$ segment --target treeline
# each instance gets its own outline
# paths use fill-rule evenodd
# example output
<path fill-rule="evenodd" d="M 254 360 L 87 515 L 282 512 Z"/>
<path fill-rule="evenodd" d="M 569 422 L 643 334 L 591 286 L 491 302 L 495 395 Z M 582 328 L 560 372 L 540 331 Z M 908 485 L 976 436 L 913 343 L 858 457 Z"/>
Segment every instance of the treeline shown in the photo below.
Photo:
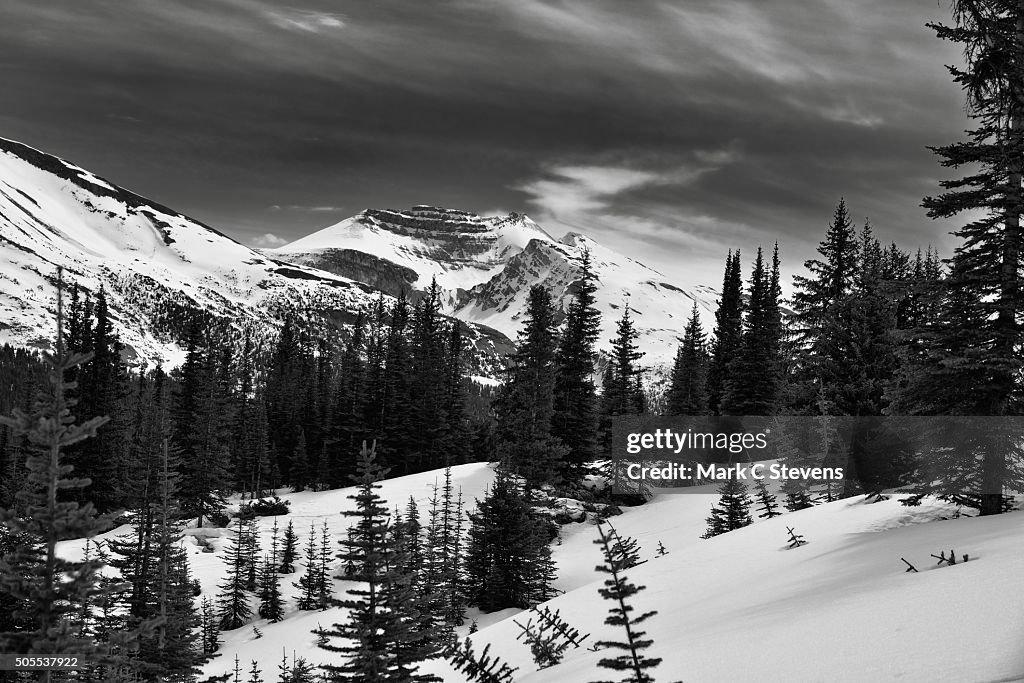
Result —
<path fill-rule="evenodd" d="M 259 349 L 247 340 L 240 348 L 216 328 L 197 318 L 187 326 L 183 362 L 168 373 L 161 367 L 133 370 L 126 367 L 102 289 L 91 296 L 72 284 L 67 313 L 66 346 L 70 352 L 90 354 L 90 359 L 68 373 L 81 420 L 104 415 L 111 419 L 94 438 L 69 448 L 67 457 L 77 476 L 92 480 L 89 487 L 67 493 L 80 503 L 91 502 L 101 511 L 138 507 L 152 480 L 164 441 L 178 454 L 182 511 L 200 521 L 219 513 L 225 495 L 235 490 L 254 497 L 279 486 L 326 488 L 348 485 L 362 441 L 377 441 L 379 460 L 398 476 L 469 461 L 478 441 L 487 442 L 491 430 L 470 412 L 480 415 L 481 389 L 474 390 L 465 374 L 467 352 L 459 324 L 441 315 L 435 286 L 415 306 L 402 296 L 389 306 L 380 298 L 372 310 L 356 319 L 351 335 L 340 343 L 302 328 L 294 319 L 286 319 L 273 349 Z M 30 406 L 46 369 L 37 355 L 4 347 L 0 354 L 0 383 L 11 388 L 0 400 L 4 412 Z M 16 505 L 14 494 L 25 480 L 26 437 L 0 427 L 0 506 Z"/>
<path fill-rule="evenodd" d="M 994 343 L 998 288 L 980 276 L 986 272 L 975 250 L 958 250 L 947 266 L 931 248 L 911 253 L 876 239 L 869 222 L 857 229 L 844 202 L 840 201 L 814 258 L 805 263 L 806 274 L 796 276 L 790 302 L 780 300 L 778 247 L 768 268 L 759 248 L 747 286 L 743 286 L 739 252 L 727 256 L 722 292 L 711 335 L 706 334 L 695 307 L 678 350 L 664 402 L 665 415 L 851 416 L 856 417 L 963 415 L 1008 416 L 1019 414 L 1011 397 L 1020 394 L 1019 377 L 999 374 L 1007 362 Z M 1002 491 L 1024 489 L 1024 473 L 1017 448 L 1006 437 L 957 453 L 924 448 L 924 433 L 898 452 L 880 452 L 879 422 L 866 422 L 845 456 L 861 469 L 843 494 L 870 493 L 897 486 L 917 494 L 905 500 L 912 505 L 927 493 L 992 514 L 1007 509 L 1009 498 Z"/>

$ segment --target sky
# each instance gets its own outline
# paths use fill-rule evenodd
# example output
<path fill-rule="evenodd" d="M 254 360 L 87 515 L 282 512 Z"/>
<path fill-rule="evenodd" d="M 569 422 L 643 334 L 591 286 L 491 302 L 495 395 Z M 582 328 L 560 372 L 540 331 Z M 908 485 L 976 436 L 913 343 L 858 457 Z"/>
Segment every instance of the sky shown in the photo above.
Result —
<path fill-rule="evenodd" d="M 937 41 L 926 22 L 949 20 L 949 0 L 376 0 L 83 0 L 5 0 L 0 8 L 0 134 L 62 157 L 255 246 L 281 245 L 369 208 L 401 208 L 424 203 L 485 213 L 525 211 L 555 236 L 579 231 L 686 284 L 719 284 L 725 251 L 738 248 L 745 254 L 778 241 L 786 272 L 797 273 L 820 239 L 841 196 L 858 223 L 869 218 L 878 237 L 912 249 L 934 243 L 949 255 L 955 223 L 931 221 L 919 205 L 949 173 L 926 147 L 953 142 L 969 126 L 961 94 L 943 65 L 961 62 L 957 47 Z"/>

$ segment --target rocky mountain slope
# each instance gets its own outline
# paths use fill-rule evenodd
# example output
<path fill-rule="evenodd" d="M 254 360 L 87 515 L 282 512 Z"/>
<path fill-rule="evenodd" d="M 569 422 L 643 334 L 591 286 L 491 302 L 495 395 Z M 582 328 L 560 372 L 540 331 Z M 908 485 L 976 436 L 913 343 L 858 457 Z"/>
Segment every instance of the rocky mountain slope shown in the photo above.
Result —
<path fill-rule="evenodd" d="M 531 284 L 542 284 L 550 290 L 563 313 L 579 282 L 582 251 L 589 250 L 598 282 L 597 303 L 602 313 L 602 345 L 607 346 L 624 307 L 629 306 L 641 337 L 639 342 L 649 364 L 664 366 L 672 357 L 694 300 L 703 311 L 713 311 L 716 293 L 706 286 L 687 290 L 662 273 L 615 252 L 576 232 L 557 240 L 526 216 L 514 213 L 504 216 L 483 217 L 463 211 L 418 205 L 408 210 L 369 210 L 279 248 L 265 251 L 268 257 L 328 271 L 339 276 L 360 280 L 395 296 L 401 291 L 422 292 L 435 279 L 442 291 L 446 312 L 462 319 L 487 325 L 515 339 Z"/>
<path fill-rule="evenodd" d="M 0 138 L 0 342 L 46 349 L 53 339 L 57 268 L 63 268 L 65 281 L 75 281 L 91 292 L 105 289 L 115 327 L 126 345 L 128 355 L 142 362 L 176 364 L 181 358 L 182 321 L 195 312 L 226 323 L 239 336 L 246 331 L 257 338 L 269 339 L 286 312 L 340 326 L 352 321 L 358 311 L 368 309 L 378 295 L 372 284 L 296 264 L 254 251 L 210 227 L 113 184 L 73 164 L 19 143 Z M 478 324 L 467 324 L 467 335 L 477 348 L 475 373 L 492 376 L 510 342 L 501 334 Z"/>

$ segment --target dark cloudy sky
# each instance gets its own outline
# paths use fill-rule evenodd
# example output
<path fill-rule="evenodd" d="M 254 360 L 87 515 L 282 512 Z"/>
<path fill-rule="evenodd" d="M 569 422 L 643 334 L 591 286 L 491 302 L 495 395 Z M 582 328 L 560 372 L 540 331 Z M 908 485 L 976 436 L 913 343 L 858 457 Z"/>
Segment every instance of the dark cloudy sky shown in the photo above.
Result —
<path fill-rule="evenodd" d="M 369 207 L 403 207 L 424 202 L 476 210 L 526 211 L 557 235 L 574 228 L 687 282 L 717 281 L 724 250 L 780 241 L 789 271 L 810 254 L 841 194 L 859 221 L 869 216 L 879 236 L 910 246 L 949 242 L 949 226 L 927 220 L 918 204 L 944 174 L 925 147 L 954 140 L 967 125 L 960 95 L 942 65 L 960 61 L 957 50 L 936 40 L 924 23 L 948 18 L 948 0 L 297 0 L 294 4 L 255 0 L 4 0 L 0 9 L 0 134 L 65 157 L 105 177 L 217 227 L 248 244 L 270 245 L 293 239 Z"/>

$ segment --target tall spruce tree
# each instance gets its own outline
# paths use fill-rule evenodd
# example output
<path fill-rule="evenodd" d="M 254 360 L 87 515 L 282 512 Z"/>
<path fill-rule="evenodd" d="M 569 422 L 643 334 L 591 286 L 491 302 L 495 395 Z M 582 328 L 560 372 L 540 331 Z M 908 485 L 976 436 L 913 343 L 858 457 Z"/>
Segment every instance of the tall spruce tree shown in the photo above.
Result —
<path fill-rule="evenodd" d="M 310 528 L 304 555 L 305 563 L 305 570 L 298 582 L 293 585 L 300 590 L 297 607 L 301 610 L 312 610 L 319 609 L 319 596 L 321 589 L 321 582 L 323 578 L 320 572 L 319 555 L 316 530 L 313 522 L 311 521 Z"/>
<path fill-rule="evenodd" d="M 600 327 L 600 312 L 595 308 L 597 286 L 589 251 L 584 249 L 581 257 L 580 276 L 576 283 L 576 293 L 568 307 L 556 356 L 556 369 L 553 393 L 554 413 L 552 417 L 552 435 L 561 441 L 569 450 L 565 457 L 566 474 L 573 478 L 581 476 L 585 464 L 595 459 L 597 452 L 595 434 L 597 423 L 597 400 L 594 382 L 595 364 L 597 357 L 596 348 Z"/>
<path fill-rule="evenodd" d="M 711 358 L 708 371 L 707 385 L 709 409 L 712 414 L 721 414 L 721 409 L 730 375 L 729 368 L 731 360 L 735 357 L 742 343 L 743 301 L 743 289 L 740 260 L 740 250 L 727 254 L 721 297 L 715 315 L 714 336 L 711 345 Z"/>
<path fill-rule="evenodd" d="M 780 359 L 781 329 L 778 296 L 778 255 L 776 250 L 771 272 L 765 264 L 762 251 L 759 246 L 750 279 L 748 299 L 741 340 L 735 357 L 728 362 L 721 408 L 722 414 L 739 415 L 772 415 L 776 410 L 780 385 Z"/>
<path fill-rule="evenodd" d="M 478 501 L 477 510 L 471 513 L 466 565 L 466 590 L 470 602 L 486 613 L 512 607 L 525 609 L 553 597 L 552 578 L 552 564 L 550 556 L 550 522 L 535 513 L 514 478 L 500 471 L 483 500 Z"/>
<path fill-rule="evenodd" d="M 604 374 L 600 405 L 600 433 L 602 452 L 607 456 L 611 450 L 612 418 L 623 415 L 639 415 L 645 411 L 645 397 L 641 380 L 642 370 L 638 363 L 644 354 L 639 351 L 637 342 L 639 335 L 633 323 L 627 301 L 622 315 L 617 324 L 616 335 L 612 342 L 612 349 L 608 365 Z"/>
<path fill-rule="evenodd" d="M 228 566 L 226 575 L 220 586 L 221 591 L 217 601 L 218 610 L 217 615 L 219 630 L 225 631 L 239 628 L 245 625 L 252 615 L 252 609 L 249 603 L 250 594 L 247 590 L 247 559 L 246 550 L 249 542 L 247 537 L 249 532 L 248 526 L 239 518 L 236 524 L 236 533 L 231 542 L 230 551 L 225 555 Z"/>
<path fill-rule="evenodd" d="M 687 322 L 682 342 L 676 353 L 668 388 L 664 413 L 669 416 L 694 416 L 707 414 L 708 408 L 707 383 L 708 357 L 706 336 L 702 328 L 696 302 L 694 302 L 690 317 Z"/>
<path fill-rule="evenodd" d="M 810 274 L 793 278 L 796 291 L 793 298 L 794 318 L 794 341 L 798 357 L 795 363 L 793 383 L 789 397 L 790 409 L 800 414 L 816 414 L 824 375 L 828 375 L 830 366 L 841 365 L 849 361 L 833 343 L 833 333 L 847 325 L 841 314 L 841 306 L 854 292 L 859 270 L 860 243 L 844 199 L 840 199 L 824 237 L 817 249 L 819 257 L 808 260 L 803 264 Z"/>
<path fill-rule="evenodd" d="M 181 462 L 181 478 L 180 495 L 183 514 L 196 517 L 199 527 L 211 514 L 221 511 L 225 505 L 224 492 L 229 483 L 228 468 L 230 457 L 230 415 L 226 406 L 228 399 L 224 378 L 218 372 L 218 356 L 208 330 L 204 330 L 198 317 L 192 319 L 186 341 L 186 358 L 178 373 L 178 391 L 173 410 L 175 442 L 180 450 Z"/>
<path fill-rule="evenodd" d="M 358 465 L 357 492 L 350 497 L 356 504 L 356 510 L 345 510 L 345 515 L 357 519 L 352 531 L 344 544 L 338 559 L 356 568 L 350 578 L 361 586 L 349 589 L 349 598 L 339 602 L 348 609 L 348 621 L 323 632 L 325 642 L 319 645 L 325 649 L 346 654 L 346 664 L 323 666 L 329 681 L 378 681 L 382 682 L 437 681 L 436 677 L 418 672 L 418 663 L 431 654 L 422 649 L 411 647 L 411 643 L 424 636 L 414 634 L 418 615 L 408 587 L 409 577 L 404 573 L 405 559 L 389 530 L 388 512 L 377 492 L 379 481 L 387 472 L 376 463 L 374 450 L 363 444 Z M 348 644 L 334 645 L 329 638 L 344 638 Z"/>
<path fill-rule="evenodd" d="M 504 383 L 495 402 L 497 452 L 503 467 L 523 478 L 530 489 L 554 481 L 560 475 L 568 450 L 552 433 L 556 360 L 557 333 L 554 310 L 549 291 L 536 284 L 530 289 L 524 323 L 518 338 L 516 353 L 511 356 Z"/>
<path fill-rule="evenodd" d="M 968 113 L 976 123 L 965 140 L 932 149 L 946 168 L 970 167 L 969 175 L 941 182 L 943 192 L 922 202 L 931 218 L 947 218 L 970 211 L 970 221 L 955 233 L 964 241 L 955 251 L 940 303 L 939 320 L 926 339 L 926 357 L 900 402 L 918 414 L 962 414 L 1006 416 L 1021 415 L 1021 266 L 1024 160 L 1024 66 L 1019 56 L 1024 53 L 1024 4 L 1018 0 L 987 2 L 979 0 L 953 0 L 954 26 L 930 24 L 940 38 L 963 46 L 966 67 L 948 67 L 955 82 L 965 90 Z M 1008 489 L 1024 490 L 1024 468 L 1012 435 L 997 429 L 970 456 L 976 463 L 967 470 L 947 470 L 962 495 L 973 495 L 982 515 L 998 514 L 1004 510 L 1003 492 Z M 932 387 L 941 393 L 928 394 Z"/>

